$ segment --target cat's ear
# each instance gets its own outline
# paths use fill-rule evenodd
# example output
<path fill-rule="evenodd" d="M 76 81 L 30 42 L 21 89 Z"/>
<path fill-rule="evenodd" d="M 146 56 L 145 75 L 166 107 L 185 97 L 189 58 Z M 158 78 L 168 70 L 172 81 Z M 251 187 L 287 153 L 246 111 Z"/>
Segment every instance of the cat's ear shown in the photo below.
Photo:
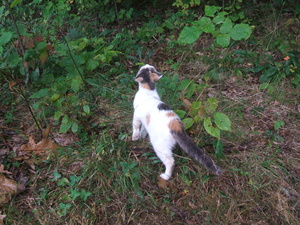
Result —
<path fill-rule="evenodd" d="M 135 81 L 138 82 L 142 82 L 143 80 L 143 78 L 142 77 L 139 77 L 135 78 Z"/>
<path fill-rule="evenodd" d="M 159 79 L 163 77 L 163 75 L 155 71 L 156 72 L 150 72 L 150 76 L 152 81 L 155 82 L 159 80 Z"/>

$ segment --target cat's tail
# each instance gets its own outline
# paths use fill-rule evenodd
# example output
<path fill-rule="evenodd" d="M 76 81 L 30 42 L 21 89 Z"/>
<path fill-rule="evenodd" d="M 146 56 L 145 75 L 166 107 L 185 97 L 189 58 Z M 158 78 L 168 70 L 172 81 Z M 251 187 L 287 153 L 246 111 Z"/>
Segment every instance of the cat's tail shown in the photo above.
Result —
<path fill-rule="evenodd" d="M 175 119 L 171 121 L 170 122 L 169 126 L 171 133 L 177 142 L 180 147 L 188 154 L 193 157 L 199 162 L 203 165 L 209 170 L 216 174 L 216 175 L 220 176 L 222 172 L 221 170 L 207 154 L 193 142 L 191 138 L 187 135 L 181 122 L 179 119 Z"/>

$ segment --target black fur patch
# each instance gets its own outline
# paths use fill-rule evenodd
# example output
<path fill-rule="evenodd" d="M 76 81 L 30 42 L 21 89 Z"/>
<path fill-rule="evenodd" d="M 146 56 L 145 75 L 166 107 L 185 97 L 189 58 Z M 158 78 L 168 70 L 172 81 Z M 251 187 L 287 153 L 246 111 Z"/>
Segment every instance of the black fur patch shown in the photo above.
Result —
<path fill-rule="evenodd" d="M 159 110 L 171 110 L 169 106 L 168 105 L 164 103 L 161 103 L 157 106 Z"/>
<path fill-rule="evenodd" d="M 140 72 L 136 78 L 141 77 L 143 79 L 141 83 L 146 83 L 148 84 L 150 89 L 153 90 L 155 89 L 155 83 L 151 81 L 150 77 L 150 73 L 149 68 L 146 68 L 144 69 Z"/>

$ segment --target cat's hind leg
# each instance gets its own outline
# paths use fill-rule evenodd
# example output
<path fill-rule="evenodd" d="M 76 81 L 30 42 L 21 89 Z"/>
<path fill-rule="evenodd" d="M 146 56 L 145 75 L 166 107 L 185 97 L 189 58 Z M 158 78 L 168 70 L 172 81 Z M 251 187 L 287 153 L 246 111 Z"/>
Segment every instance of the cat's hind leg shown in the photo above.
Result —
<path fill-rule="evenodd" d="M 172 173 L 175 162 L 174 157 L 173 159 L 172 149 L 169 148 L 169 146 L 165 146 L 161 145 L 163 146 L 158 146 L 154 147 L 154 149 L 157 155 L 163 163 L 165 167 L 165 172 L 159 176 L 165 180 L 169 180 L 172 175 Z"/>

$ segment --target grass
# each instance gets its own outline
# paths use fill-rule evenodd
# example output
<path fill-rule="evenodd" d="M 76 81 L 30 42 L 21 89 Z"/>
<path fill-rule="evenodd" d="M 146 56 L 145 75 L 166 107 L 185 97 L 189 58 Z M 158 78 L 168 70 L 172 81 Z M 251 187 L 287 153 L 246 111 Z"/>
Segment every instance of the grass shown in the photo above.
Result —
<path fill-rule="evenodd" d="M 225 158 L 217 162 L 224 170 L 224 174 L 219 178 L 211 175 L 198 163 L 190 159 L 179 149 L 175 150 L 176 160 L 176 165 L 173 179 L 168 182 L 157 180 L 159 172 L 163 171 L 163 167 L 151 149 L 150 143 L 144 142 L 134 143 L 130 141 L 130 121 L 131 109 L 121 109 L 117 106 L 108 105 L 111 111 L 120 113 L 111 114 L 116 123 L 108 125 L 97 134 L 93 133 L 88 139 L 93 141 L 85 144 L 79 143 L 70 148 L 64 148 L 60 150 L 55 159 L 42 165 L 32 174 L 26 174 L 31 177 L 27 190 L 16 197 L 4 208 L 7 216 L 6 224 L 171 224 L 299 224 L 299 153 L 292 143 L 277 143 L 264 133 L 264 129 L 271 129 L 275 117 L 273 110 L 280 115 L 277 105 L 272 105 L 274 99 L 268 100 L 262 112 L 253 111 L 253 101 L 265 93 L 257 92 L 256 96 L 251 94 L 252 86 L 244 86 L 250 97 L 244 96 L 238 101 L 229 97 L 224 98 L 223 106 L 227 113 L 231 116 L 234 128 L 232 133 L 224 136 L 225 148 Z M 289 130 L 295 131 L 300 120 L 295 121 L 292 109 L 288 110 L 284 108 L 283 112 L 290 115 L 287 121 L 282 114 L 285 124 L 284 128 L 278 132 L 286 140 L 290 139 L 282 133 Z M 281 106 L 289 105 L 282 94 Z M 211 146 L 204 149 L 212 155 Z M 294 141 L 298 140 L 299 136 L 295 134 Z M 234 84 L 240 87 L 240 82 Z"/>
<path fill-rule="evenodd" d="M 69 141 L 68 146 L 62 148 L 51 158 L 33 169 L 24 160 L 18 161 L 15 156 L 9 157 L 4 163 L 17 181 L 25 177 L 29 178 L 25 191 L 15 195 L 11 201 L 0 209 L 0 214 L 6 214 L 5 224 L 43 224 L 47 225 L 60 224 L 220 224 L 300 224 L 300 218 L 300 144 L 299 89 L 293 88 L 288 77 L 273 85 L 275 91 L 259 90 L 258 74 L 243 72 L 245 65 L 234 60 L 232 48 L 226 52 L 216 48 L 211 48 L 207 51 L 203 43 L 211 43 L 208 35 L 193 47 L 201 46 L 204 56 L 190 49 L 188 54 L 183 54 L 174 72 L 174 61 L 162 65 L 160 58 L 151 57 L 155 64 L 160 65 L 165 75 L 160 81 L 158 87 L 164 101 L 175 109 L 185 107 L 179 99 L 186 95 L 178 87 L 182 79 L 199 77 L 199 82 L 207 82 L 209 88 L 197 93 L 190 99 L 206 99 L 210 95 L 215 95 L 219 102 L 218 110 L 226 113 L 232 122 L 232 132 L 222 133 L 225 157 L 217 163 L 225 171 L 221 177 L 213 176 L 197 162 L 191 159 L 178 148 L 174 151 L 176 162 L 173 178 L 167 182 L 160 179 L 159 175 L 164 169 L 148 141 L 131 142 L 132 101 L 137 85 L 132 81 L 133 74 L 128 71 L 111 79 L 100 91 L 95 88 L 93 92 L 97 98 L 92 114 L 85 122 L 79 136 L 68 133 L 64 136 L 56 134 L 60 127 L 54 124 L 52 128 L 53 136 L 63 142 Z M 23 134 L 3 134 L 7 145 L 17 148 L 23 143 L 27 142 L 26 138 L 29 133 L 40 135 L 35 128 L 24 123 L 31 117 L 24 112 L 25 107 L 22 101 L 16 100 L 14 107 L 1 110 L 1 125 L 6 124 L 17 127 L 22 127 Z M 214 158 L 213 139 L 205 133 L 200 124 L 189 130 L 190 135 Z M 255 51 L 265 44 L 261 43 L 254 46 L 248 43 L 243 46 L 233 46 L 233 48 L 248 48 Z M 281 39 L 281 31 L 287 27 L 278 25 L 279 21 L 276 16 L 276 38 Z M 285 124 L 277 130 L 273 126 L 279 119 Z M 214 77 L 207 75 L 212 69 L 219 75 Z M 272 39 L 263 38 L 261 42 L 272 43 Z M 103 89 L 107 90 L 107 96 L 103 97 Z M 4 87 L 1 91 L 7 91 L 9 87 Z M 273 35 L 272 30 L 265 33 Z"/>

